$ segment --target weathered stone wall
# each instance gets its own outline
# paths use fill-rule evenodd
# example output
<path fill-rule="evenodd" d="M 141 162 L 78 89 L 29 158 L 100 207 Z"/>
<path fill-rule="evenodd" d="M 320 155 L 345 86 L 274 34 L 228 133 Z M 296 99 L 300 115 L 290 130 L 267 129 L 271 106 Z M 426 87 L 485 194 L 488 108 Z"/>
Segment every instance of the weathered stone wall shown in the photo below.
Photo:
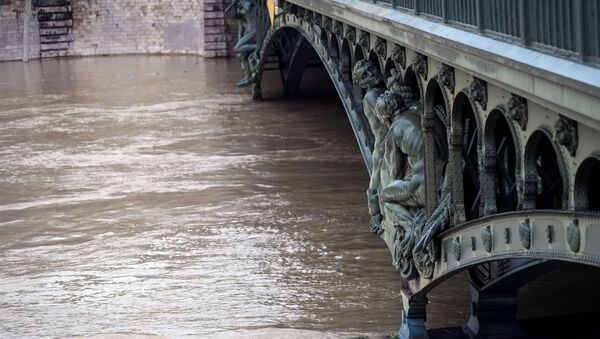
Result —
<path fill-rule="evenodd" d="M 69 49 L 60 55 L 82 56 L 96 55 L 160 53 L 171 54 L 195 54 L 209 57 L 230 56 L 235 34 L 231 20 L 225 18 L 224 9 L 229 0 L 71 0 L 73 19 Z M 22 51 L 23 17 L 23 0 L 0 0 L 0 60 L 16 60 L 21 58 Z M 30 34 L 30 58 L 38 58 L 40 53 L 39 33 L 36 8 L 32 15 Z"/>
<path fill-rule="evenodd" d="M 0 60 L 21 60 L 23 51 L 23 28 L 25 12 L 25 0 L 0 0 Z M 40 53 L 39 32 L 37 17 L 37 10 L 33 9 L 30 17 L 29 34 L 29 58 L 38 58 Z"/>

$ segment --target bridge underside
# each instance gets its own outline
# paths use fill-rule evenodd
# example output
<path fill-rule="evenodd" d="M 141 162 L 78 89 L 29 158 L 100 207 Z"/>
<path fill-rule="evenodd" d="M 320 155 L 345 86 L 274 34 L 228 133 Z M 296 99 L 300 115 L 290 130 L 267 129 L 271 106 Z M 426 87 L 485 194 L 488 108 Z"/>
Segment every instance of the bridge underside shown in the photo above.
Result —
<path fill-rule="evenodd" d="M 470 55 L 460 55 L 460 49 L 432 51 L 418 41 L 406 37 L 415 31 L 389 28 L 379 33 L 344 16 L 324 11 L 326 6 L 307 6 L 311 1 L 291 1 L 284 4 L 272 27 L 265 31 L 264 39 L 256 55 L 253 92 L 256 98 L 260 98 L 263 73 L 270 70 L 279 71 L 284 97 L 296 96 L 306 68 L 322 65 L 329 75 L 349 118 L 365 163 L 371 173 L 373 166 L 375 137 L 365 114 L 363 98 L 366 92 L 352 81 L 352 70 L 360 60 L 368 60 L 377 67 L 385 79 L 394 78 L 403 86 L 409 87 L 420 102 L 425 148 L 428 216 L 435 212 L 442 202 L 438 193 L 443 181 L 449 181 L 451 199 L 448 226 L 434 237 L 435 250 L 430 253 L 434 260 L 429 269 L 404 277 L 402 326 L 397 334 L 403 338 L 426 338 L 427 293 L 456 273 L 468 271 L 472 292 L 471 316 L 463 331 L 469 337 L 523 337 L 533 326 L 517 321 L 518 291 L 552 272 L 570 272 L 571 267 L 583 266 L 593 268 L 574 280 L 595 281 L 600 264 L 600 200 L 600 181 L 592 176 L 600 167 L 596 144 L 586 144 L 585 140 L 600 140 L 599 121 L 590 118 L 589 108 L 579 110 L 573 105 L 550 100 L 543 94 L 522 90 L 519 84 L 499 76 L 491 76 L 481 67 L 493 65 L 491 61 L 472 68 L 465 62 L 448 62 L 448 53 L 456 60 Z M 571 126 L 570 142 L 564 142 L 559 124 Z M 587 104 L 600 102 L 598 92 L 584 95 Z M 600 312 L 599 308 L 570 309 L 565 313 Z M 436 145 L 443 145 L 444 152 L 434 151 Z M 511 70 L 516 79 L 524 79 Z M 390 38 L 391 31 L 398 39 Z M 590 68 L 592 74 L 600 73 Z"/>

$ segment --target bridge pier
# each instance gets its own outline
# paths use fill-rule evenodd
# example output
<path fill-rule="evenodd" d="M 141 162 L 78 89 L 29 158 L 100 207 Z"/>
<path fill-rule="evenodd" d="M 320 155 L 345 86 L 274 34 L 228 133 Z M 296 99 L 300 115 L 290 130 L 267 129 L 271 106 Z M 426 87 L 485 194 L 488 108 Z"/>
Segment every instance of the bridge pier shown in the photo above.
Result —
<path fill-rule="evenodd" d="M 403 288 L 401 292 L 403 302 L 402 323 L 400 328 L 395 335 L 402 339 L 428 339 L 427 330 L 425 326 L 426 316 L 426 308 L 428 301 L 426 294 L 414 294 L 407 288 Z"/>
<path fill-rule="evenodd" d="M 471 298 L 472 300 L 471 315 L 469 320 L 462 330 L 471 338 L 522 338 L 526 337 L 521 328 L 517 320 L 516 316 L 518 300 L 516 289 L 508 290 L 481 291 L 473 284 L 471 284 Z"/>

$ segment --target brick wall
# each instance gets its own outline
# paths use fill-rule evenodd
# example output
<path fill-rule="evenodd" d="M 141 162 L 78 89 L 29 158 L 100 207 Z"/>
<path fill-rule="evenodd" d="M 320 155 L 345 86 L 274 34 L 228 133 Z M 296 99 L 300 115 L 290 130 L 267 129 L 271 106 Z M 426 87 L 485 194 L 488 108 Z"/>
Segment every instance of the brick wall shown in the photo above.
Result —
<path fill-rule="evenodd" d="M 25 11 L 25 0 L 0 0 L 0 60 L 21 60 L 23 51 L 23 27 Z M 39 32 L 37 17 L 37 10 L 34 9 L 30 18 L 29 37 L 30 47 L 29 52 L 30 58 L 38 58 L 40 53 Z"/>
<path fill-rule="evenodd" d="M 161 53 L 194 54 L 212 57 L 232 55 L 231 50 L 236 31 L 232 29 L 233 22 L 225 16 L 223 10 L 229 0 L 71 0 L 73 18 L 72 41 L 66 54 L 74 56 L 96 55 Z M 22 48 L 22 17 L 24 0 L 0 0 L 9 4 L 0 6 L 0 60 L 17 60 L 21 58 Z M 36 9 L 32 15 L 30 47 L 32 58 L 39 58 L 39 33 Z"/>

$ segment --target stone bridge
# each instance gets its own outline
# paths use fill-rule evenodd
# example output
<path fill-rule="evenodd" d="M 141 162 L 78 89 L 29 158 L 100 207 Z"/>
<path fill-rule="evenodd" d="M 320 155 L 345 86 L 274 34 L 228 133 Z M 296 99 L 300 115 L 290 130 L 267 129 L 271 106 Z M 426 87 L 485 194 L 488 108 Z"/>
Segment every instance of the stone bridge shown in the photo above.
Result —
<path fill-rule="evenodd" d="M 523 334 L 515 318 L 518 288 L 543 272 L 557 269 L 566 263 L 600 267 L 600 167 L 600 1 L 487 0 L 405 0 L 371 1 L 347 0 L 279 0 L 272 20 L 264 2 L 241 0 L 237 3 L 238 17 L 242 17 L 238 55 L 248 76 L 239 85 L 252 85 L 254 98 L 260 98 L 264 72 L 279 71 L 285 97 L 297 94 L 306 66 L 319 59 L 331 78 L 353 128 L 362 156 L 372 178 L 368 196 L 372 218 L 371 229 L 385 240 L 403 279 L 404 310 L 398 335 L 402 338 L 425 338 L 427 292 L 457 272 L 468 271 L 472 287 L 472 315 L 464 329 L 467 336 L 519 336 Z M 394 128 L 403 119 L 417 128 L 409 139 L 406 128 Z M 420 117 L 410 123 L 410 114 Z"/>

